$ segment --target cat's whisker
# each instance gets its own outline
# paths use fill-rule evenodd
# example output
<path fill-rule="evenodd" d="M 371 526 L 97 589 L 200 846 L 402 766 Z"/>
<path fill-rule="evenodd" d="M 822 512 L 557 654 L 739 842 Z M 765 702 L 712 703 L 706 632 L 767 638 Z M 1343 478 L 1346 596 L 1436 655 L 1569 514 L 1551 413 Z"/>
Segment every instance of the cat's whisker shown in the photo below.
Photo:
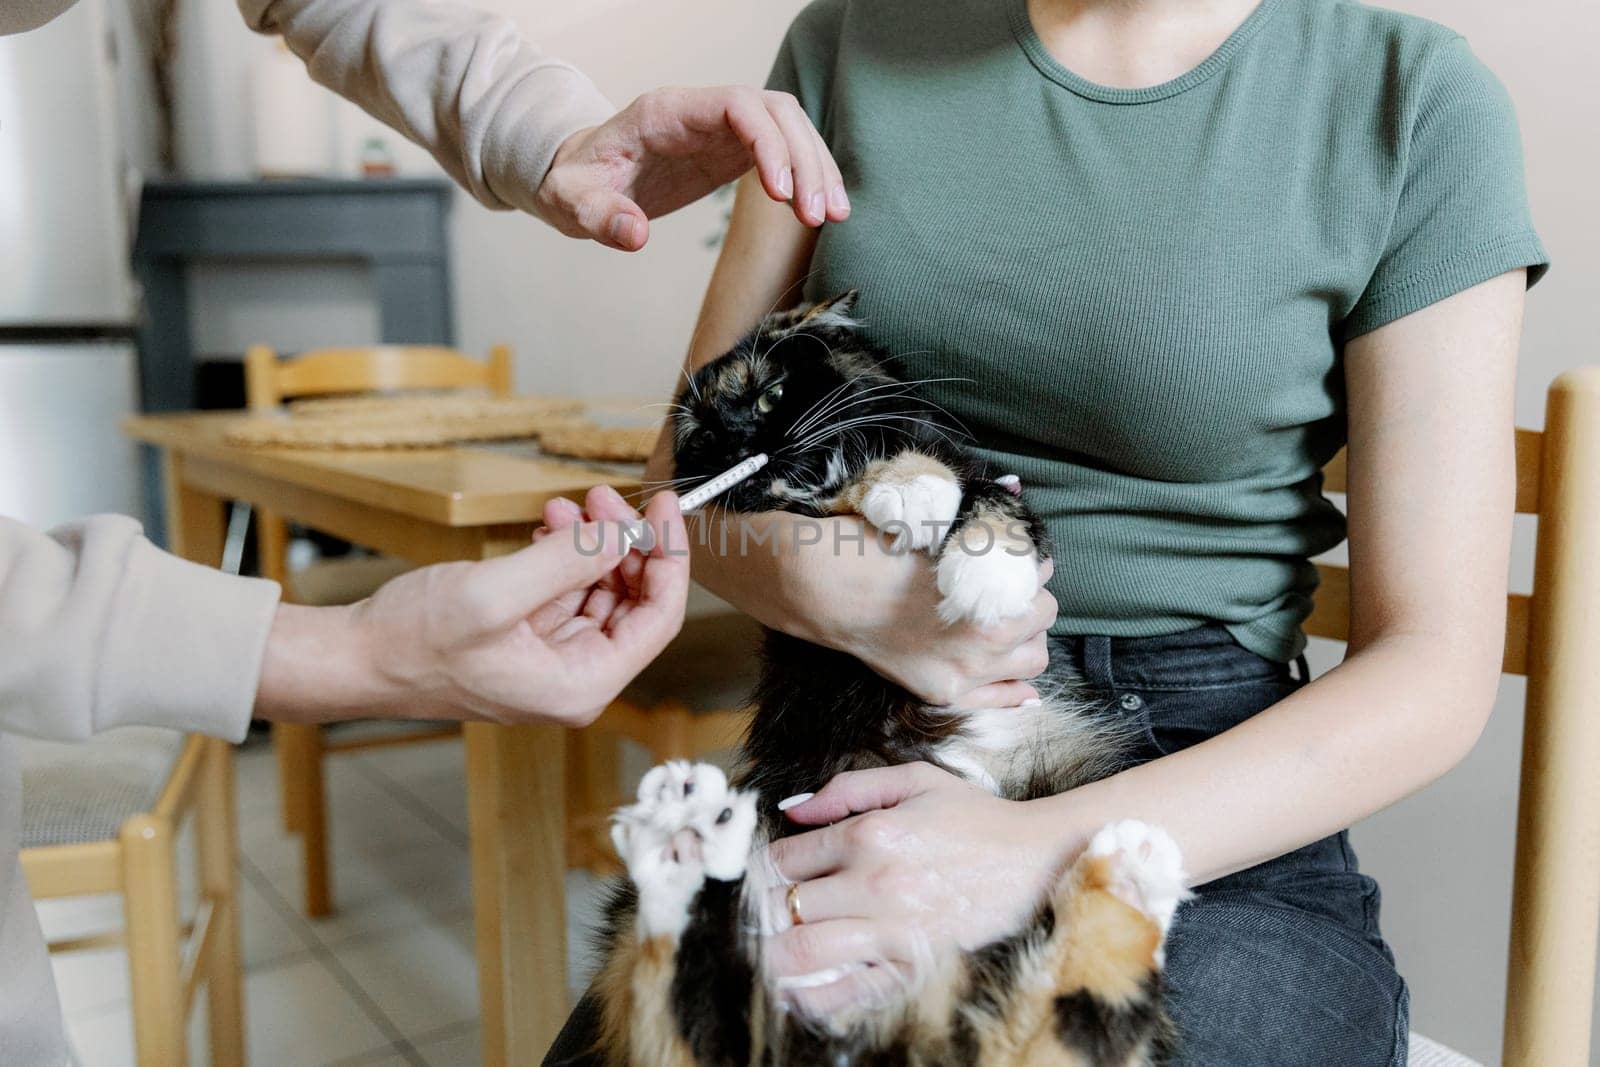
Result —
<path fill-rule="evenodd" d="M 812 431 L 800 440 L 799 444 L 811 443 L 848 427 L 870 424 L 875 421 L 888 420 L 916 421 L 928 424 L 932 428 L 936 428 L 934 424 L 928 422 L 925 414 L 920 408 L 906 407 L 868 413 L 850 417 Z"/>
<path fill-rule="evenodd" d="M 641 483 L 641 488 L 635 491 L 623 495 L 624 499 L 632 501 L 665 489 L 671 489 L 677 491 L 682 488 L 689 487 L 688 483 L 702 483 L 710 476 L 700 475 L 695 475 L 669 479 L 647 480 Z"/>
<path fill-rule="evenodd" d="M 846 382 L 831 391 L 809 409 L 805 417 L 793 423 L 785 433 L 786 437 L 799 437 L 834 415 L 842 403 L 851 395 L 844 392 L 850 383 Z"/>
<path fill-rule="evenodd" d="M 925 397 L 918 397 L 919 401 L 938 411 L 954 423 L 956 428 L 960 430 L 965 437 L 972 438 L 976 437 L 959 417 L 955 415 L 947 408 Z M 975 379 L 962 376 L 950 376 L 944 377 L 913 380 L 906 384 L 914 386 L 945 383 L 973 383 Z"/>
<path fill-rule="evenodd" d="M 884 431 L 897 434 L 901 436 L 915 440 L 915 433 L 908 429 L 892 426 L 883 426 Z M 801 445 L 792 446 L 783 450 L 785 454 L 804 450 L 820 444 L 826 437 Z M 863 447 L 863 455 L 872 459 L 871 451 Z"/>
<path fill-rule="evenodd" d="M 784 436 L 799 437 L 824 420 L 843 411 L 875 399 L 887 399 L 912 393 L 917 386 L 947 382 L 972 382 L 970 378 L 953 376 L 899 381 L 882 382 L 860 392 L 840 396 L 853 382 L 846 380 L 808 408 L 791 426 Z M 941 406 L 918 398 L 922 402 L 938 410 L 959 425 L 964 434 L 971 436 L 970 432 L 957 417 Z M 820 344 L 831 354 L 833 349 L 820 337 L 804 335 Z"/>
<path fill-rule="evenodd" d="M 685 381 L 687 390 L 696 402 L 701 402 L 702 398 L 699 387 L 695 379 L 696 376 L 687 361 L 681 366 L 680 371 Z M 693 352 L 694 337 L 691 341 L 690 351 Z"/>
<path fill-rule="evenodd" d="M 814 404 L 786 431 L 786 436 L 799 436 L 825 419 L 843 410 L 874 398 L 886 400 L 910 392 L 916 383 L 882 382 L 856 393 L 839 395 L 854 382 L 847 380 L 834 388 L 821 400 Z M 887 395 L 878 395 L 890 390 L 899 390 Z M 929 379 L 926 381 L 937 381 L 941 379 Z"/>
<path fill-rule="evenodd" d="M 823 415 L 826 416 L 835 416 L 846 410 L 869 403 L 882 402 L 913 395 L 912 387 L 906 386 L 892 392 L 885 391 L 893 387 L 887 385 L 879 385 L 854 395 L 846 402 L 834 406 Z M 921 397 L 913 397 L 918 403 L 927 403 Z"/>
<path fill-rule="evenodd" d="M 812 447 L 834 435 L 856 427 L 881 424 L 885 430 L 890 430 L 912 436 L 912 432 L 901 427 L 887 425 L 891 422 L 908 422 L 937 433 L 948 442 L 955 444 L 943 428 L 916 412 L 888 412 L 862 416 L 816 431 L 804 439 L 782 450 L 786 452 Z"/>
<path fill-rule="evenodd" d="M 929 378 L 904 382 L 883 382 L 849 396 L 848 401 L 801 420 L 790 431 L 789 436 L 796 436 L 828 416 L 873 399 L 891 399 L 896 396 L 907 395 L 913 392 L 917 386 L 956 381 L 971 381 L 965 378 L 947 377 L 943 378 Z M 953 415 L 938 405 L 919 397 L 918 401 L 936 408 L 958 422 Z M 830 393 L 830 398 L 852 383 L 847 381 Z"/>
<path fill-rule="evenodd" d="M 861 394 L 844 393 L 853 382 L 846 381 L 831 391 L 808 411 L 806 416 L 790 427 L 787 436 L 799 436 L 836 413 L 841 406 Z"/>
<path fill-rule="evenodd" d="M 831 390 L 809 408 L 786 432 L 786 436 L 794 436 L 802 433 L 821 418 L 826 417 L 828 404 L 851 384 L 847 379 Z"/>
<path fill-rule="evenodd" d="M 787 453 L 804 451 L 817 446 L 833 437 L 842 436 L 851 430 L 855 423 L 850 423 L 837 426 L 825 428 L 802 440 L 786 446 L 781 451 Z M 901 428 L 885 426 L 885 429 L 899 430 Z"/>
<path fill-rule="evenodd" d="M 667 401 L 642 403 L 632 410 L 636 411 L 659 408 L 692 415 L 692 409 L 680 402 L 673 400 Z"/>

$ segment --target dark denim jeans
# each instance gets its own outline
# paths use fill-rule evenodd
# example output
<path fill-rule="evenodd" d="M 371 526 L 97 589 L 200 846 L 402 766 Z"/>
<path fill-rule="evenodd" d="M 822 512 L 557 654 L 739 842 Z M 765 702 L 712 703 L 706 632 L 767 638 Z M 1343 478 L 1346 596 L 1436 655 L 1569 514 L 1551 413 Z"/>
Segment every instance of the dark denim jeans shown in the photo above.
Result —
<path fill-rule="evenodd" d="M 1206 884 L 1180 911 L 1170 934 L 1167 961 L 1170 1009 L 1180 1031 L 1176 1067 L 1388 1067 L 1406 1064 L 1409 996 L 1378 926 L 1379 892 L 1375 881 L 1360 873 L 1346 833 L 1342 832 L 1275 859 Z M 1052 671 L 1074 671 L 1103 699 L 1106 713 L 1130 720 L 1141 734 L 1133 762 L 1159 758 L 1220 733 L 1286 697 L 1305 683 L 1286 666 L 1263 659 L 1242 648 L 1218 625 L 1157 638 L 1070 637 L 1052 641 Z M 597 1006 L 586 996 L 547 1055 L 546 1064 L 599 1064 L 589 1053 L 598 1026 Z"/>
<path fill-rule="evenodd" d="M 1407 988 L 1379 931 L 1379 886 L 1360 872 L 1346 832 L 1341 832 L 1278 858 L 1196 888 L 1196 897 L 1181 908 L 1170 934 L 1167 962 L 1170 1010 L 1180 1030 L 1176 1064 L 1185 1067 L 1384 1067 L 1406 1064 L 1409 1025 Z M 1108 713 L 1130 718 L 1142 734 L 1135 763 L 1170 754 L 1223 732 L 1284 698 L 1304 684 L 1304 661 L 1297 672 L 1244 650 L 1221 626 L 1207 626 L 1180 634 L 1153 638 L 1076 637 L 1053 642 L 1052 670 L 1072 668 L 1106 701 Z"/>

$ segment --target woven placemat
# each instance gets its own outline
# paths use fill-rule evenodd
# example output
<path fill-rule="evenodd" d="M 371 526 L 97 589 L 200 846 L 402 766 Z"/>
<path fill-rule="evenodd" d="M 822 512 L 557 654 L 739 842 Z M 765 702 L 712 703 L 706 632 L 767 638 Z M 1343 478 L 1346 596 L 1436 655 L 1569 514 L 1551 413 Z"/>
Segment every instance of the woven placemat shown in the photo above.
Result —
<path fill-rule="evenodd" d="M 326 449 L 399 449 L 440 447 L 463 442 L 535 438 L 549 425 L 551 415 L 505 413 L 470 416 L 433 416 L 425 419 L 361 418 L 286 418 L 263 416 L 247 419 L 229 426 L 224 437 L 231 444 L 247 447 Z"/>
<path fill-rule="evenodd" d="M 288 409 L 294 418 L 424 419 L 429 421 L 517 414 L 531 416 L 575 415 L 584 410 L 584 402 L 573 398 L 533 395 L 526 395 L 500 398 L 483 395 L 431 394 L 410 393 L 400 395 L 315 398 L 292 403 Z"/>
<path fill-rule="evenodd" d="M 546 453 L 574 458 L 620 462 L 647 460 L 652 453 L 661 431 L 660 425 L 632 427 L 604 426 L 591 420 L 566 418 L 550 424 L 538 434 L 539 447 Z"/>

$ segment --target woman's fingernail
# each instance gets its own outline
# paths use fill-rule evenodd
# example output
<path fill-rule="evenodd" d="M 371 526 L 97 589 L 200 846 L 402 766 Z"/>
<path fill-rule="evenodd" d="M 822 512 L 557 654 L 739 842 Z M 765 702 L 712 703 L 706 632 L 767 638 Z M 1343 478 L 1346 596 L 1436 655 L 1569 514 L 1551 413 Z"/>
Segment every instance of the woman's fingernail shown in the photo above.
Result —
<path fill-rule="evenodd" d="M 644 519 L 636 519 L 622 524 L 623 534 L 628 545 L 642 553 L 649 553 L 655 546 L 655 536 L 654 531 L 650 524 Z"/>
<path fill-rule="evenodd" d="M 793 195 L 793 186 L 792 173 L 789 168 L 785 168 L 778 174 L 776 185 L 779 193 L 785 200 L 790 199 Z"/>
<path fill-rule="evenodd" d="M 838 212 L 848 212 L 850 208 L 848 197 L 842 185 L 835 185 L 829 192 L 829 202 L 832 209 Z"/>
<path fill-rule="evenodd" d="M 796 794 L 779 801 L 776 808 L 781 812 L 787 811 L 811 799 L 815 794 L 812 792 L 803 792 L 805 793 Z"/>
<path fill-rule="evenodd" d="M 820 223 L 825 217 L 824 196 L 820 191 L 813 193 L 808 197 L 807 210 L 810 215 Z"/>
<path fill-rule="evenodd" d="M 1035 707 L 1042 706 L 1042 700 L 1037 697 L 1032 697 L 1024 700 L 1021 705 L 1023 707 Z"/>
<path fill-rule="evenodd" d="M 632 215 L 625 213 L 620 213 L 613 218 L 609 232 L 613 242 L 622 245 L 629 245 L 634 231 L 635 221 Z"/>

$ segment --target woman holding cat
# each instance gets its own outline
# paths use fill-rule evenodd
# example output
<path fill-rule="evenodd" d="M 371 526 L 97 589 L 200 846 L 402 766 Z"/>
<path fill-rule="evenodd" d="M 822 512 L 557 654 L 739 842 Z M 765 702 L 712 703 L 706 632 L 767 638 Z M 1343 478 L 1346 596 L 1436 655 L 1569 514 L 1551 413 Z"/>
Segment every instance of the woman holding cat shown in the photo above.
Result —
<path fill-rule="evenodd" d="M 1144 737 L 1132 767 L 1070 793 L 1027 803 L 1003 801 L 941 770 L 918 765 L 842 775 L 787 815 L 818 830 L 779 841 L 771 850 L 803 921 L 766 948 L 780 973 L 809 974 L 864 961 L 909 961 L 921 946 L 974 948 L 1012 929 L 1099 826 L 1130 816 L 1167 829 L 1181 846 L 1198 895 L 1173 925 L 1167 965 L 1183 1064 L 1372 1065 L 1406 1061 L 1408 994 L 1378 927 L 1378 886 L 1360 873 L 1343 828 L 1423 787 L 1465 757 L 1485 724 L 1499 678 L 1513 470 L 1512 393 L 1524 293 L 1547 263 L 1526 209 L 1518 131 L 1506 94 L 1455 34 L 1429 22 L 1339 0 L 818 0 L 794 22 L 769 84 L 796 94 L 828 142 L 851 190 L 852 224 L 810 232 L 744 182 L 689 356 L 691 368 L 716 357 L 773 307 L 857 287 L 863 328 L 973 432 L 980 453 L 1020 478 L 1057 548 L 1047 588 L 1060 608 L 998 633 L 942 628 L 925 601 L 933 583 L 922 554 L 831 550 L 832 540 L 793 552 L 695 556 L 696 578 L 772 627 L 850 653 L 927 700 L 954 704 L 1025 700 L 1049 624 L 1050 669 L 1077 673 Z M 1353 638 L 1344 664 L 1311 683 L 1300 658 L 1318 555 L 1349 535 Z M 1321 495 L 1319 470 L 1349 443 L 1348 521 Z M 857 994 L 843 984 L 807 994 L 821 1008 Z M 793 517 L 774 513 L 740 518 L 779 532 Z"/>

